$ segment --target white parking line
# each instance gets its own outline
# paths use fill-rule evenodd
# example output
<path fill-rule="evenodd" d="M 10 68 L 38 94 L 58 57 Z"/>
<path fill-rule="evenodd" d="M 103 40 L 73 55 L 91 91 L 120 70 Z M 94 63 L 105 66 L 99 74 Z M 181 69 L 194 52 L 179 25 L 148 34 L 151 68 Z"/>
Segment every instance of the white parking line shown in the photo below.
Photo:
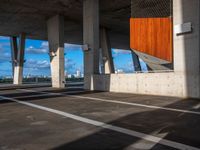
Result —
<path fill-rule="evenodd" d="M 200 103 L 196 105 L 192 108 L 195 109 L 199 109 L 200 107 Z"/>
<path fill-rule="evenodd" d="M 74 98 L 87 99 L 92 100 L 105 102 L 112 103 L 122 104 L 127 105 L 141 107 L 149 108 L 153 109 L 157 109 L 169 111 L 178 112 L 191 114 L 200 115 L 200 112 L 187 110 L 179 109 L 171 108 L 167 107 L 163 107 L 152 105 L 148 105 L 136 103 L 129 102 L 125 102 L 117 100 L 113 100 L 98 98 L 91 97 L 81 96 L 72 95 L 59 93 L 48 92 L 41 92 L 32 90 L 20 89 L 19 89 L 20 91 L 33 92 L 48 94 L 49 93 L 49 94 L 53 94 L 65 96 L 74 97 Z"/>
<path fill-rule="evenodd" d="M 54 109 L 42 106 L 28 102 L 20 101 L 13 98 L 11 98 L 0 96 L 1 99 L 10 100 L 10 101 L 25 105 L 30 107 L 39 109 L 45 111 L 60 115 L 71 119 L 85 123 L 99 127 L 106 129 L 107 129 L 121 133 L 131 136 L 146 140 L 152 142 L 157 143 L 174 148 L 182 150 L 200 150 L 200 148 L 195 147 L 180 143 L 164 139 L 154 136 L 131 130 L 124 128 L 116 126 L 98 121 L 90 119 L 72 114 Z"/>
<path fill-rule="evenodd" d="M 72 95 L 74 96 L 69 95 L 72 97 L 86 99 L 94 100 L 99 101 L 114 103 L 129 105 L 141 107 L 144 107 L 154 109 L 158 109 L 170 111 L 185 113 L 193 114 L 198 115 L 200 115 L 200 112 L 187 110 L 179 109 L 171 108 L 167 107 L 163 107 L 151 105 L 139 104 L 138 103 L 126 102 L 114 100 L 103 99 L 99 98 L 88 97 L 82 96 L 76 96 Z"/>

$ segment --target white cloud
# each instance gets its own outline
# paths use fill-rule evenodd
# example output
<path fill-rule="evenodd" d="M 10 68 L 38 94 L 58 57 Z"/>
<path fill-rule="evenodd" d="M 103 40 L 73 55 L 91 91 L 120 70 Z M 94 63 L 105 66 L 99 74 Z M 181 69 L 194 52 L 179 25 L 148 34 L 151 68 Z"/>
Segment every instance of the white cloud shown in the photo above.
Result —
<path fill-rule="evenodd" d="M 25 63 L 25 68 L 33 68 L 38 70 L 41 69 L 46 69 L 50 68 L 50 63 L 46 60 L 41 61 L 30 59 L 31 60 L 27 60 Z"/>
<path fill-rule="evenodd" d="M 0 51 L 7 50 L 10 46 L 10 42 L 6 41 L 0 41 Z"/>
<path fill-rule="evenodd" d="M 125 54 L 123 55 L 131 54 L 130 50 L 114 49 L 112 49 L 113 53 L 113 56 L 114 58 L 119 56 L 120 55 Z"/>
<path fill-rule="evenodd" d="M 41 48 L 36 48 L 33 46 L 29 46 L 31 47 L 26 48 L 26 52 L 30 54 L 44 54 L 48 53 L 48 49 L 47 48 L 39 47 Z"/>
<path fill-rule="evenodd" d="M 126 73 L 133 73 L 134 71 L 134 66 L 132 61 L 128 61 L 127 63 L 122 65 L 123 66 L 118 66 L 117 64 L 116 69 L 116 70 L 120 69 L 118 70 L 123 70 L 125 74 Z"/>
<path fill-rule="evenodd" d="M 9 40 L 9 37 L 4 36 L 0 36 L 0 40 Z"/>
<path fill-rule="evenodd" d="M 49 47 L 48 42 L 44 41 L 46 42 L 42 42 L 39 48 L 33 47 L 35 46 L 30 46 L 27 48 L 26 49 L 27 53 L 32 54 L 47 54 L 49 50 Z"/>
<path fill-rule="evenodd" d="M 3 46 L 0 42 L 0 52 L 3 51 Z"/>
<path fill-rule="evenodd" d="M 47 41 L 43 42 L 42 41 L 41 47 L 43 48 L 47 48 L 45 49 L 49 48 L 49 45 Z"/>
<path fill-rule="evenodd" d="M 42 42 L 40 47 L 39 48 L 33 47 L 35 46 L 31 46 L 27 48 L 26 49 L 27 53 L 32 54 L 43 54 L 48 53 L 49 49 L 49 45 L 47 41 L 43 42 Z M 78 45 L 65 43 L 64 47 L 65 49 L 65 51 L 71 51 L 78 50 L 82 50 L 82 49 L 81 45 Z"/>
<path fill-rule="evenodd" d="M 2 63 L 6 62 L 11 61 L 11 54 L 7 52 L 2 53 L 4 52 L 0 53 L 0 63 Z"/>
<path fill-rule="evenodd" d="M 76 63 L 71 59 L 69 59 L 65 58 L 65 69 L 69 72 L 74 70 L 76 65 Z"/>
<path fill-rule="evenodd" d="M 65 45 L 64 46 L 66 51 L 75 50 L 82 50 L 82 46 L 80 45 L 71 44 L 65 43 Z"/>

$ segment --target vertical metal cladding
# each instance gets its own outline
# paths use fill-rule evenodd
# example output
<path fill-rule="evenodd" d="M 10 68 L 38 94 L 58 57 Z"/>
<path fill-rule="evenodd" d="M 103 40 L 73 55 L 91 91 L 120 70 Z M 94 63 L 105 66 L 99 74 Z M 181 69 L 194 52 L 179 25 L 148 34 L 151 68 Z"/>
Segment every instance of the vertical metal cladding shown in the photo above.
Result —
<path fill-rule="evenodd" d="M 172 62 L 172 52 L 173 48 L 172 43 L 172 11 L 171 7 L 172 3 L 172 0 L 132 0 L 131 9 L 131 15 L 132 17 L 130 21 L 130 45 L 132 49 L 152 56 L 171 62 Z"/>

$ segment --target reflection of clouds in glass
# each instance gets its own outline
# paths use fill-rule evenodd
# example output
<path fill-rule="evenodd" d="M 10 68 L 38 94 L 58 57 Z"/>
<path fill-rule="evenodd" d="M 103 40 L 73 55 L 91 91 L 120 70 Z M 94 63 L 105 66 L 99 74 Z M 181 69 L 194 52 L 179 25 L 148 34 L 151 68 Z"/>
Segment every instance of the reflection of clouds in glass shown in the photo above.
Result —
<path fill-rule="evenodd" d="M 112 49 L 112 50 L 112 55 L 114 59 L 115 66 L 115 70 L 123 70 L 124 73 L 134 73 L 135 70 L 134 65 L 132 58 L 132 54 L 131 50 L 114 49 Z M 140 62 L 142 71 L 147 71 L 147 67 L 146 63 L 142 60 L 140 58 Z"/>
<path fill-rule="evenodd" d="M 121 55 L 130 55 L 131 53 L 131 51 L 129 50 L 116 49 L 112 49 L 112 54 L 113 58 L 119 57 Z"/>
<path fill-rule="evenodd" d="M 146 63 L 141 59 L 139 59 L 141 66 L 142 71 L 148 71 L 148 69 Z"/>
<path fill-rule="evenodd" d="M 113 52 L 117 54 L 130 54 L 131 53 L 130 50 L 126 50 L 118 49 L 113 49 Z"/>

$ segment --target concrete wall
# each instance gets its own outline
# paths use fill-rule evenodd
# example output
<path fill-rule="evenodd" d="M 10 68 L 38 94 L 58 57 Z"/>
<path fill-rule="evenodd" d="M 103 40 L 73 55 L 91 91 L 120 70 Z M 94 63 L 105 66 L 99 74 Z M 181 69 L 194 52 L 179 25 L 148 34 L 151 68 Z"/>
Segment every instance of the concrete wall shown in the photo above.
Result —
<path fill-rule="evenodd" d="M 200 17 L 199 13 L 200 5 L 200 0 L 173 0 L 173 11 L 174 25 L 192 22 L 193 30 L 191 33 L 184 34 L 178 36 L 174 34 L 174 72 L 166 73 L 154 73 L 132 74 L 122 74 L 100 75 L 95 75 L 94 80 L 96 84 L 95 88 L 98 90 L 117 92 L 133 93 L 140 94 L 147 94 L 168 96 L 200 98 L 200 51 L 199 53 L 200 48 L 199 44 L 200 38 L 199 39 L 200 29 L 199 23 Z"/>
<path fill-rule="evenodd" d="M 95 82 L 98 82 L 100 84 L 96 84 L 96 89 L 105 91 L 118 92 L 128 93 L 141 94 L 160 95 L 167 96 L 172 96 L 185 97 L 187 96 L 185 92 L 185 86 L 184 78 L 183 74 L 177 73 L 144 73 L 142 74 L 121 74 L 101 75 L 96 75 L 94 76 L 95 80 Z"/>

